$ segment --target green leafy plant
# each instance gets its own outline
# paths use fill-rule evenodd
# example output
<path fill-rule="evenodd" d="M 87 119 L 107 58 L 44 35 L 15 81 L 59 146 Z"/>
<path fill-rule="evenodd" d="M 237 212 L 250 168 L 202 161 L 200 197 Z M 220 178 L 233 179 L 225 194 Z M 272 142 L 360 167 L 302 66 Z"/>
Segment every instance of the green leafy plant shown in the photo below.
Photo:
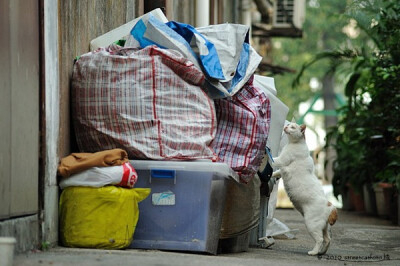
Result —
<path fill-rule="evenodd" d="M 45 251 L 49 250 L 50 246 L 50 242 L 46 241 L 43 241 L 41 244 L 41 250 L 44 251 Z"/>

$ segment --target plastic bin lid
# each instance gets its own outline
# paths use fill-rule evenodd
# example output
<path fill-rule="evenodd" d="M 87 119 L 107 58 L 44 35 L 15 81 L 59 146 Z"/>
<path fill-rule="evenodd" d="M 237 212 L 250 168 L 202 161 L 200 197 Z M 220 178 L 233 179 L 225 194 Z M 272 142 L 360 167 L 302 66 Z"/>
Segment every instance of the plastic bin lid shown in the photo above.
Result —
<path fill-rule="evenodd" d="M 168 170 L 191 171 L 208 172 L 212 172 L 218 175 L 233 179 L 237 182 L 239 182 L 239 178 L 238 174 L 229 167 L 226 163 L 218 162 L 213 162 L 209 160 L 203 160 L 181 161 L 168 161 L 146 160 L 130 160 L 131 163 L 136 170 L 140 170 L 163 169 Z"/>

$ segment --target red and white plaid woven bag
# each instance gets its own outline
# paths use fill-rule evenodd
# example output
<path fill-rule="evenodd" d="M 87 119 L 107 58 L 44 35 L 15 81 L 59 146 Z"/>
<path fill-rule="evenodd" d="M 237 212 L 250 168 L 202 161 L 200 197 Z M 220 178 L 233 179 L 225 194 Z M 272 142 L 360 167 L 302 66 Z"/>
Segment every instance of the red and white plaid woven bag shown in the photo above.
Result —
<path fill-rule="evenodd" d="M 242 182 L 247 183 L 252 179 L 260 166 L 265 153 L 265 149 L 268 136 L 271 116 L 270 101 L 263 91 L 253 86 L 253 76 L 236 94 L 229 99 L 227 98 L 215 100 L 215 104 L 218 124 L 216 137 L 212 145 L 220 161 L 226 162 L 229 166 L 239 174 Z"/>
<path fill-rule="evenodd" d="M 74 124 L 78 146 L 82 152 L 95 152 L 115 148 L 121 148 L 126 150 L 130 158 L 149 159 L 216 159 L 215 154 L 209 146 L 216 133 L 216 117 L 214 103 L 200 87 L 204 81 L 204 74 L 189 61 L 176 51 L 158 48 L 154 46 L 147 47 L 143 49 L 125 48 L 113 45 L 81 56 L 74 65 L 72 80 L 72 107 Z"/>

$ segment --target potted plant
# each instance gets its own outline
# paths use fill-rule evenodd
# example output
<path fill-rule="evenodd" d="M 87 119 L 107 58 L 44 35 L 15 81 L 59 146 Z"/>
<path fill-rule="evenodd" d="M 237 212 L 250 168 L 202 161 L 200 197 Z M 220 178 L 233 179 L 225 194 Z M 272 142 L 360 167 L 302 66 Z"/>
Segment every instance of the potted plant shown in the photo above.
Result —
<path fill-rule="evenodd" d="M 368 106 L 368 111 L 374 114 L 374 118 L 371 122 L 371 131 L 377 135 L 370 136 L 371 140 L 366 148 L 370 150 L 370 161 L 376 166 L 374 173 L 376 177 L 376 183 L 374 187 L 376 193 L 378 213 L 384 216 L 388 216 L 394 223 L 397 223 L 398 217 L 398 201 L 397 196 L 400 183 L 400 120 L 398 113 L 400 110 L 400 78 L 398 74 L 400 71 L 400 62 L 396 65 L 392 57 L 387 53 L 382 53 L 376 60 L 374 67 L 372 68 L 373 74 L 370 81 L 372 89 L 370 90 L 371 94 L 371 101 Z M 381 202 L 383 198 L 384 209 L 378 205 L 378 201 Z"/>
<path fill-rule="evenodd" d="M 391 219 L 394 224 L 398 224 L 399 220 L 399 216 L 398 209 L 399 207 L 398 190 L 400 183 L 400 153 L 394 149 L 390 149 L 387 151 L 389 159 L 392 155 L 394 160 L 388 160 L 390 161 L 386 167 L 380 171 L 377 175 L 379 182 L 375 183 L 374 189 L 376 194 L 378 211 L 379 214 L 388 218 Z"/>

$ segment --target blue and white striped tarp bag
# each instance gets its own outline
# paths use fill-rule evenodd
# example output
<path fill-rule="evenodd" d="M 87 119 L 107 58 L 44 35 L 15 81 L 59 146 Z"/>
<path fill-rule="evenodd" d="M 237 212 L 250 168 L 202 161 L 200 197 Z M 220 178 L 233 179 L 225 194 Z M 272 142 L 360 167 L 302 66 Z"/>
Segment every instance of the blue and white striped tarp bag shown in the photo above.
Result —
<path fill-rule="evenodd" d="M 128 47 L 139 47 L 143 48 L 150 45 L 156 45 L 162 48 L 173 49 L 178 51 L 189 60 L 204 72 L 207 82 L 206 86 L 209 94 L 212 98 L 223 98 L 232 96 L 245 84 L 255 71 L 261 61 L 261 57 L 257 53 L 250 45 L 248 36 L 249 28 L 244 25 L 226 23 L 226 24 L 213 25 L 196 29 L 192 26 L 187 24 L 172 21 L 164 23 L 150 13 L 148 13 L 141 18 L 132 29 L 125 45 Z"/>

